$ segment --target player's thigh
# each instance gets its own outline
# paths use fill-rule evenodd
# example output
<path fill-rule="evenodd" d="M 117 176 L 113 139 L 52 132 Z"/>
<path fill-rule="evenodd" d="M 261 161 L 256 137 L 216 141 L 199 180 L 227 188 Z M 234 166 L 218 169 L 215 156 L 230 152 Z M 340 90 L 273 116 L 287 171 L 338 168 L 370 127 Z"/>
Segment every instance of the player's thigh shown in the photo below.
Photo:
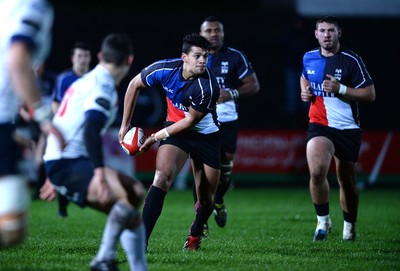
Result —
<path fill-rule="evenodd" d="M 159 147 L 157 154 L 156 163 L 156 167 L 157 171 L 164 173 L 163 174 L 173 178 L 179 173 L 188 158 L 188 154 L 178 146 L 170 144 L 164 144 Z"/>
<path fill-rule="evenodd" d="M 322 136 L 318 136 L 312 138 L 307 142 L 306 153 L 308 165 L 310 170 L 311 174 L 325 174 L 328 170 L 330 166 L 334 152 L 334 146 L 331 140 L 326 137 Z"/>

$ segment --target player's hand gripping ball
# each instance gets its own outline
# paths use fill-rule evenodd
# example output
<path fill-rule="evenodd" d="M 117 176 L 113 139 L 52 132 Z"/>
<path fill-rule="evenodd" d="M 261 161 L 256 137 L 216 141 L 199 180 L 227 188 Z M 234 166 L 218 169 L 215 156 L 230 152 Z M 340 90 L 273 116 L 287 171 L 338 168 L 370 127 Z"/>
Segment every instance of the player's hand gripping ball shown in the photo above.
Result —
<path fill-rule="evenodd" d="M 147 138 L 142 128 L 138 127 L 133 127 L 128 131 L 124 137 L 121 145 L 123 150 L 130 156 L 134 156 L 140 153 L 139 150 L 140 148 L 144 143 Z"/>

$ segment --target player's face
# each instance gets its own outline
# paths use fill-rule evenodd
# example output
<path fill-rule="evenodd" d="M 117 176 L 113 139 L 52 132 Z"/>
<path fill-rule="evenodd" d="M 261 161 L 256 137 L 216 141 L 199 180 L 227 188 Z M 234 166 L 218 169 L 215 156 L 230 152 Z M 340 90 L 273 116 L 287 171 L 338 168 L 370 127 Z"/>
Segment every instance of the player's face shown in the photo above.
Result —
<path fill-rule="evenodd" d="M 78 48 L 77 47 L 74 51 L 74 53 L 72 56 L 73 69 L 76 71 L 82 72 L 86 73 L 88 71 L 91 59 L 91 54 L 89 50 L 85 50 Z"/>
<path fill-rule="evenodd" d="M 183 54 L 182 56 L 184 63 L 183 71 L 184 73 L 184 77 L 187 79 L 191 77 L 195 77 L 205 72 L 207 64 L 208 58 L 208 52 L 202 48 L 193 46 L 188 54 Z"/>
<path fill-rule="evenodd" d="M 318 41 L 320 46 L 324 49 L 328 51 L 332 51 L 337 48 L 339 41 L 340 34 L 341 34 L 337 27 L 333 24 L 327 23 L 320 23 L 315 31 L 315 37 L 316 37 Z"/>
<path fill-rule="evenodd" d="M 219 22 L 204 22 L 201 26 L 201 28 L 200 35 L 204 37 L 212 44 L 212 48 L 213 50 L 217 50 L 221 47 L 222 47 L 224 39 L 224 34 L 223 25 Z"/>

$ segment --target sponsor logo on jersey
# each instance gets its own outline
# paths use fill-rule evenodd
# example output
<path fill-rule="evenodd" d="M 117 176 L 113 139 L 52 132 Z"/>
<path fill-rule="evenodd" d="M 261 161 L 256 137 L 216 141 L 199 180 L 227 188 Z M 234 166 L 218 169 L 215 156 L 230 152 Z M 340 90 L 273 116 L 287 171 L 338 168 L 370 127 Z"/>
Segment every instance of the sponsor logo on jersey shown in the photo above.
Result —
<path fill-rule="evenodd" d="M 315 70 L 307 70 L 307 74 L 311 75 L 315 75 Z"/>

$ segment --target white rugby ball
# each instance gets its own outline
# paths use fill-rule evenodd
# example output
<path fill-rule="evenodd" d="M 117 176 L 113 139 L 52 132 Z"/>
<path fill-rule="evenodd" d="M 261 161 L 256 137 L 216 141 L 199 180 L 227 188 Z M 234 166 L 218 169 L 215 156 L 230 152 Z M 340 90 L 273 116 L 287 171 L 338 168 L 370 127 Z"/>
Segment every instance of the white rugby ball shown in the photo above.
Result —
<path fill-rule="evenodd" d="M 128 131 L 124 137 L 121 145 L 123 150 L 129 155 L 134 156 L 140 153 L 139 150 L 140 148 L 144 143 L 147 138 L 142 128 L 138 127 L 133 127 Z"/>

